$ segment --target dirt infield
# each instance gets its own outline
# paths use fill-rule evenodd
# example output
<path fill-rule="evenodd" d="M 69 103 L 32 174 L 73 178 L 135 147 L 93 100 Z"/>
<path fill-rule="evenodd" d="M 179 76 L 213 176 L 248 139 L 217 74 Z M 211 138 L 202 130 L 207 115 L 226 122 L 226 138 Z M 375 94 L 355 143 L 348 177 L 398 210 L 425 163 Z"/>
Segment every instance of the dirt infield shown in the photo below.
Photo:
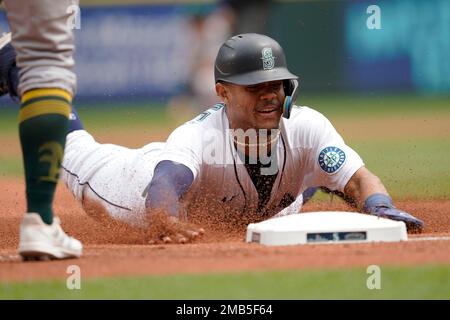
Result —
<path fill-rule="evenodd" d="M 16 252 L 18 240 L 18 226 L 24 211 L 24 186 L 19 179 L 3 179 L 0 183 L 0 204 L 1 212 L 0 235 L 0 281 L 61 278 L 67 278 L 67 266 L 74 264 L 80 266 L 84 276 L 91 277 L 126 275 L 189 273 L 197 273 L 251 270 L 269 270 L 358 266 L 366 266 L 370 264 L 391 265 L 413 265 L 437 263 L 450 264 L 450 240 L 412 241 L 399 243 L 353 244 L 270 247 L 244 243 L 244 230 L 227 230 L 227 232 L 209 232 L 200 240 L 193 244 L 181 245 L 146 245 L 141 234 L 134 230 L 98 223 L 87 215 L 64 187 L 60 185 L 56 197 L 55 208 L 62 220 L 64 229 L 84 242 L 85 250 L 83 258 L 78 260 L 22 263 Z M 427 237 L 450 236 L 450 200 L 435 200 L 421 201 L 409 200 L 397 202 L 398 206 L 424 220 L 426 224 L 425 233 L 419 236 L 410 236 L 410 238 Z M 347 206 L 339 202 L 327 203 L 321 202 L 308 204 L 303 211 L 334 210 L 350 210 Z"/>

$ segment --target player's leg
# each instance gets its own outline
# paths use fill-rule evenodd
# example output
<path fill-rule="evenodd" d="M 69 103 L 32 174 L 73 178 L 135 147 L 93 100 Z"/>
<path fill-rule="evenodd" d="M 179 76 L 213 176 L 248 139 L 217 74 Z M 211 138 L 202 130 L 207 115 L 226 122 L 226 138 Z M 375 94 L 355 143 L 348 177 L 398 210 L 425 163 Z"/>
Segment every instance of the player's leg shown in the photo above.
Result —
<path fill-rule="evenodd" d="M 65 155 L 61 171 L 61 178 L 75 197 L 82 205 L 84 210 L 91 216 L 99 220 L 110 218 L 138 227 L 145 227 L 145 208 L 146 188 L 151 180 L 156 160 L 164 145 L 163 143 L 151 143 L 140 149 L 130 149 L 118 145 L 98 143 L 84 128 L 75 112 L 71 116 L 67 138 Z"/>
<path fill-rule="evenodd" d="M 58 181 L 60 164 L 63 158 L 64 148 L 71 102 L 75 89 L 76 79 L 72 69 L 74 65 L 73 57 L 74 45 L 73 36 L 68 24 L 68 8 L 74 1 L 62 0 L 42 0 L 38 1 L 28 0 L 5 0 L 5 5 L 12 34 L 12 41 L 17 53 L 17 63 L 20 79 L 18 93 L 21 98 L 21 107 L 19 115 L 19 131 L 22 148 L 26 180 L 27 214 L 22 221 L 19 246 L 19 251 L 24 258 L 58 258 L 77 257 L 81 256 L 82 246 L 78 241 L 67 236 L 62 230 L 57 219 L 53 219 L 52 203 L 56 186 Z"/>

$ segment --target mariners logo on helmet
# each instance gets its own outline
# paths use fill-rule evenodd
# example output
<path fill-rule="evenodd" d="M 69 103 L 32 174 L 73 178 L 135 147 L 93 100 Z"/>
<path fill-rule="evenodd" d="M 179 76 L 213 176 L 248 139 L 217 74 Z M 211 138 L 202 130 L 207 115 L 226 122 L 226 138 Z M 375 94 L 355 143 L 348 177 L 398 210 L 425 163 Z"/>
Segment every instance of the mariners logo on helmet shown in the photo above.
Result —
<path fill-rule="evenodd" d="M 274 68 L 275 62 L 275 58 L 272 53 L 272 49 L 267 47 L 266 47 L 262 49 L 261 53 L 262 53 L 263 67 L 264 70 L 270 70 Z"/>
<path fill-rule="evenodd" d="M 346 156 L 344 152 L 340 149 L 336 147 L 331 146 L 325 148 L 321 151 L 319 155 L 318 162 L 322 170 L 329 174 L 336 173 L 342 166 L 346 160 Z"/>

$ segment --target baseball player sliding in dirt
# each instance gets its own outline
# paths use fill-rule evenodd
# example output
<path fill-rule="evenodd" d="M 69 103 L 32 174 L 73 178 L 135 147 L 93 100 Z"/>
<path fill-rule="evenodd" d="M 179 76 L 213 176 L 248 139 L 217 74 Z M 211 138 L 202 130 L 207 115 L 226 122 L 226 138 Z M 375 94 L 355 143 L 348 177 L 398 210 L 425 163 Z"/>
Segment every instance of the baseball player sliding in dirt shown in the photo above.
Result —
<path fill-rule="evenodd" d="M 341 193 L 354 202 L 360 210 L 371 214 L 405 222 L 409 231 L 421 231 L 423 222 L 396 208 L 380 180 L 367 169 L 358 154 L 347 145 L 325 117 L 313 109 L 293 105 L 298 89 L 297 76 L 288 71 L 284 51 L 275 40 L 261 34 L 241 34 L 228 39 L 219 50 L 215 63 L 216 92 L 222 101 L 173 131 L 165 143 L 153 142 L 140 149 L 130 149 L 116 145 L 97 143 L 83 127 L 74 109 L 71 119 L 62 171 L 62 179 L 87 212 L 101 212 L 112 218 L 147 230 L 153 241 L 182 243 L 190 241 L 202 233 L 201 223 L 206 221 L 225 224 L 260 221 L 271 217 L 298 213 L 303 203 L 303 195 L 320 186 Z"/>
<path fill-rule="evenodd" d="M 69 23 L 71 15 L 69 8 L 77 4 L 77 0 L 3 0 L 11 32 L 0 37 L 0 96 L 7 93 L 21 100 L 21 107 L 19 113 L 19 130 L 23 156 L 26 186 L 27 213 L 23 218 L 20 228 L 19 252 L 25 260 L 73 258 L 81 256 L 83 247 L 79 241 L 65 234 L 60 225 L 58 218 L 54 217 L 52 205 L 56 186 L 59 178 L 59 171 L 62 160 L 71 107 L 71 101 L 76 89 L 76 77 L 73 71 L 74 38 Z"/>

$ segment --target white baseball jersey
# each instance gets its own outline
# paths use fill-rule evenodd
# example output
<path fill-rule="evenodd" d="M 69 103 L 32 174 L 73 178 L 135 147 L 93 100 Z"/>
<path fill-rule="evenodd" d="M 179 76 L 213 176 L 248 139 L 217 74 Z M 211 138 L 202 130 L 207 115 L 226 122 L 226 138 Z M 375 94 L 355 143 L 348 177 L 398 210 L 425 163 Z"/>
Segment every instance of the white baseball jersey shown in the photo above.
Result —
<path fill-rule="evenodd" d="M 154 168 L 160 161 L 169 160 L 183 164 L 192 171 L 194 178 L 193 183 L 181 200 L 192 218 L 198 212 L 214 217 L 240 217 L 247 214 L 263 214 L 262 218 L 293 213 L 297 213 L 302 204 L 301 194 L 306 188 L 314 186 L 324 186 L 332 190 L 343 191 L 345 186 L 354 173 L 363 166 L 363 162 L 356 152 L 347 146 L 331 124 L 322 114 L 307 107 L 293 107 L 290 119 L 282 118 L 277 146 L 275 146 L 278 172 L 269 199 L 262 210 L 258 213 L 258 193 L 241 158 L 237 154 L 229 129 L 228 119 L 223 105 L 219 104 L 174 130 L 165 143 L 151 143 L 140 149 L 130 149 L 115 145 L 97 143 L 84 129 L 68 134 L 61 178 L 89 213 L 91 207 L 98 211 L 99 203 L 111 217 L 133 224 L 140 224 L 144 221 L 146 189 L 152 178 Z"/>
<path fill-rule="evenodd" d="M 206 111 L 193 120 L 177 128 L 169 137 L 164 148 L 157 161 L 170 160 L 180 163 L 190 168 L 194 176 L 194 183 L 183 198 L 188 209 L 207 210 L 212 214 L 243 214 L 257 210 L 258 204 L 258 194 L 245 166 L 236 151 L 229 130 L 229 122 L 223 104 L 219 104 Z M 307 107 L 293 107 L 290 119 L 282 118 L 277 146 L 278 173 L 271 194 L 264 211 L 267 217 L 273 216 L 293 204 L 284 214 L 297 212 L 301 204 L 301 194 L 306 188 L 314 186 L 324 186 L 332 190 L 343 191 L 350 178 L 364 164 L 358 154 L 347 145 L 328 120 L 320 113 Z M 296 198 L 300 203 L 295 203 Z"/>

